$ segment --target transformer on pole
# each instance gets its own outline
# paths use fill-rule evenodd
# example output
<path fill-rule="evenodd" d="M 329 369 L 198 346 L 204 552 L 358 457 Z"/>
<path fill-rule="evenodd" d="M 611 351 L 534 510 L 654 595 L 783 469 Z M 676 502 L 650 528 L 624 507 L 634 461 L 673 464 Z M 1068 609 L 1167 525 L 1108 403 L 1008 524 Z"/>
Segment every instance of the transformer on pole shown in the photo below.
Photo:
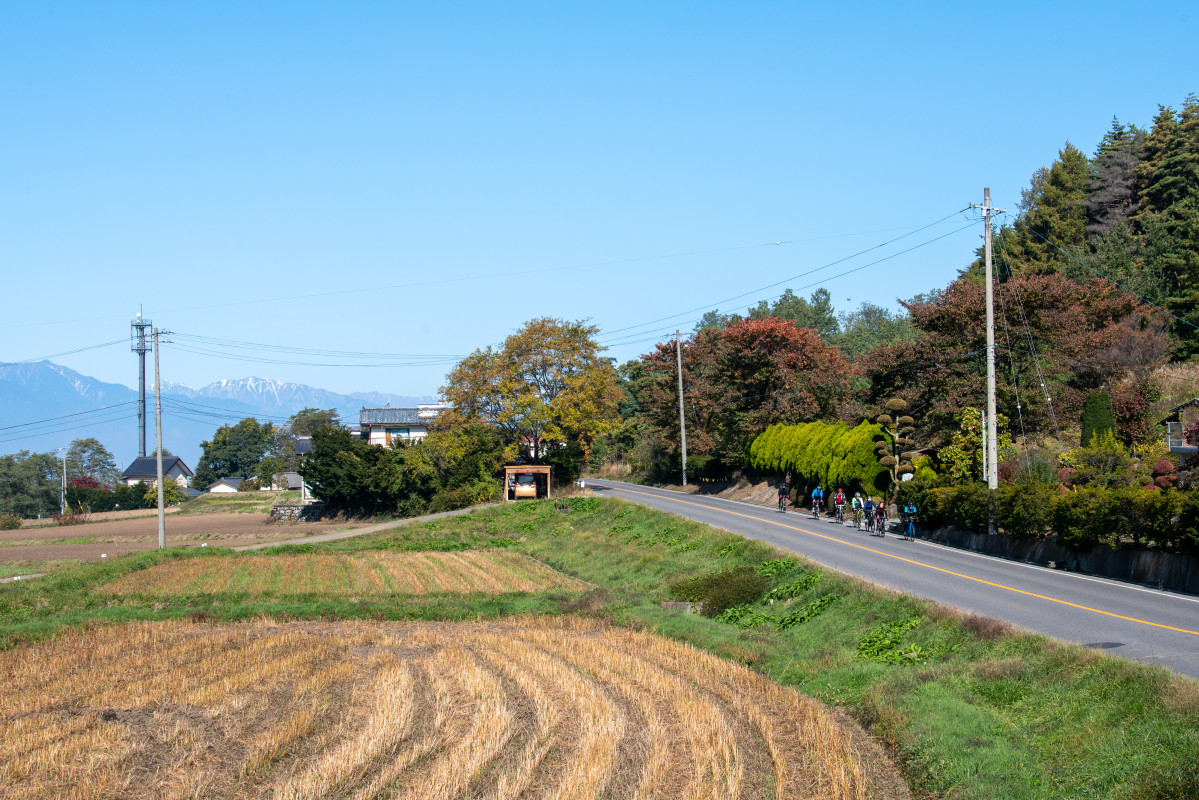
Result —
<path fill-rule="evenodd" d="M 152 322 L 139 312 L 136 317 L 131 323 L 131 351 L 139 354 L 139 394 L 138 417 L 139 423 L 138 454 L 140 458 L 146 456 L 146 354 L 151 348 L 150 338 L 146 332 L 152 328 Z"/>

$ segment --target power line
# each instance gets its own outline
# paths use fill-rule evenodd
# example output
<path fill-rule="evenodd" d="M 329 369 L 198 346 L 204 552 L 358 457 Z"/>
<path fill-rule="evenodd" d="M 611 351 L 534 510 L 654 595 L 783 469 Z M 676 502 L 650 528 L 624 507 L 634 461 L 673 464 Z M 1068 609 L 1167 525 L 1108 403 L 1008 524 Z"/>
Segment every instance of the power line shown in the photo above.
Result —
<path fill-rule="evenodd" d="M 1046 237 L 1018 218 L 1014 218 L 1014 224 L 1023 224 L 1025 228 L 1046 242 L 1067 257 L 1073 260 L 1100 277 L 1116 286 L 1146 304 L 1161 311 L 1176 320 L 1198 330 L 1198 326 L 1171 312 L 1167 309 L 1149 300 L 1118 281 L 1111 278 L 1088 264 Z"/>
<path fill-rule="evenodd" d="M 747 297 L 758 293 L 813 274 L 896 242 L 941 223 L 959 214 L 966 209 L 960 209 L 935 221 L 909 231 L 902 235 L 807 271 L 735 296 L 671 315 L 646 322 L 621 328 L 606 332 L 603 336 L 607 336 L 673 319 Z M 944 235 L 918 246 L 923 246 L 944 237 Z M 911 250 L 906 250 L 894 255 L 900 255 Z"/>
<path fill-rule="evenodd" d="M 37 362 L 63 356 L 111 346 L 118 344 L 122 344 L 128 340 L 122 338 L 114 341 L 91 345 L 47 355 L 18 360 L 10 363 L 20 364 Z"/>
<path fill-rule="evenodd" d="M 791 290 L 794 291 L 802 291 L 811 287 L 824 284 L 844 276 L 858 272 L 862 270 L 897 257 L 911 252 L 940 240 L 946 238 L 973 226 L 974 222 L 947 233 L 898 252 L 848 270 L 833 276 L 824 278 Z M 618 339 L 625 339 L 637 336 L 642 336 L 648 332 L 641 331 L 633 334 L 629 334 L 625 337 L 620 337 L 616 340 L 606 342 L 605 345 L 609 347 L 614 346 L 620 346 L 638 343 L 633 341 L 621 341 Z M 714 307 L 726 302 L 755 293 L 762 290 L 760 289 L 727 300 L 723 300 L 709 306 L 705 306 L 685 312 L 676 316 Z M 825 268 L 831 265 L 827 265 L 821 267 L 803 274 L 807 275 Z M 670 330 L 680 323 L 672 323 L 670 327 L 664 330 Z M 835 263 L 839 263 L 847 259 L 842 259 Z M 671 319 L 671 317 L 665 317 L 664 319 Z M 627 328 L 619 330 L 629 330 Z M 772 286 L 779 285 L 774 283 Z M 641 327 L 639 326 L 629 326 L 632 327 Z M 767 289 L 772 287 L 763 287 Z M 699 320 L 690 320 L 694 322 Z"/>
<path fill-rule="evenodd" d="M 41 420 L 0 427 L 0 431 L 9 430 L 62 420 L 68 418 L 87 415 L 134 404 L 138 401 L 127 401 L 120 403 L 79 412 L 75 412 Z"/>

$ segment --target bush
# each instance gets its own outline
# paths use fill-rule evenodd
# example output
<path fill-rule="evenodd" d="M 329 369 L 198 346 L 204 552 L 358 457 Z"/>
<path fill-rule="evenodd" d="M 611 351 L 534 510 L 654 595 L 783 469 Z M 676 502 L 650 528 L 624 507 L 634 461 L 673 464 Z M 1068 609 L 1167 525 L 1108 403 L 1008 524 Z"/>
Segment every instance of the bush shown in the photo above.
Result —
<path fill-rule="evenodd" d="M 22 518 L 15 514 L 0 514 L 0 530 L 16 530 L 22 528 Z"/>
<path fill-rule="evenodd" d="M 987 485 L 980 483 L 971 483 L 959 487 L 952 497 L 952 517 L 955 524 L 961 529 L 974 532 L 987 532 L 990 520 L 995 516 L 995 500 Z"/>
<path fill-rule="evenodd" d="M 999 487 L 996 500 L 998 516 L 998 523 L 1005 533 L 1021 538 L 1031 539 L 1043 535 L 1052 521 L 1052 509 L 1054 490 L 1048 486 L 1033 484 L 1014 484 Z"/>
<path fill-rule="evenodd" d="M 1107 392 L 1099 391 L 1094 391 L 1086 398 L 1082 413 L 1080 446 L 1084 448 L 1092 447 L 1094 442 L 1108 433 L 1115 433 L 1115 420 L 1110 396 Z"/>
<path fill-rule="evenodd" d="M 704 616 L 715 617 L 735 606 L 760 602 L 768 584 L 768 579 L 749 566 L 739 566 L 706 575 L 677 582 L 671 586 L 672 595 L 681 600 L 703 603 Z"/>
<path fill-rule="evenodd" d="M 1088 551 L 1099 542 L 1094 530 L 1098 489 L 1081 489 L 1060 495 L 1053 505 L 1053 528 L 1058 542 L 1064 546 L 1073 550 Z"/>
<path fill-rule="evenodd" d="M 767 473 L 793 473 L 793 484 L 841 486 L 849 491 L 884 492 L 890 483 L 890 471 L 879 464 L 880 455 L 889 455 L 890 448 L 880 426 L 864 422 L 854 428 L 842 423 L 830 424 L 819 421 L 794 425 L 774 425 L 753 440 L 749 448 L 749 463 L 752 468 Z M 885 453 L 875 453 L 876 441 L 884 441 Z"/>

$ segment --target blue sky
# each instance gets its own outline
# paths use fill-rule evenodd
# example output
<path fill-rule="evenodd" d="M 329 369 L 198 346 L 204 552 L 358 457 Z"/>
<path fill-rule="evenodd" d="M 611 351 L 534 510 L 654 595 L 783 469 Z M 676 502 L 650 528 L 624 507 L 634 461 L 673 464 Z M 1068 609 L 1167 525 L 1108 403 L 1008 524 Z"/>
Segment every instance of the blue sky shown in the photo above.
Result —
<path fill-rule="evenodd" d="M 621 330 L 776 283 L 944 218 L 939 224 L 870 254 L 788 284 L 808 295 L 823 278 L 840 311 L 868 300 L 882 305 L 946 284 L 971 258 L 982 228 L 959 211 L 990 185 L 995 204 L 1013 211 L 1033 170 L 1049 164 L 1067 139 L 1090 153 L 1112 120 L 1149 124 L 1159 103 L 1176 105 L 1199 84 L 1194 52 L 1199 16 L 1188 3 L 933 4 L 675 3 L 46 3 L 0 5 L 0 102 L 5 126 L 0 161 L 0 249 L 7 297 L 0 323 L 0 361 L 21 360 L 125 338 L 139 304 L 158 325 L 183 334 L 314 350 L 404 354 L 374 359 L 244 349 L 226 351 L 266 361 L 231 360 L 190 338 L 163 350 L 163 378 L 199 386 L 222 377 L 262 376 L 337 390 L 433 394 L 456 355 L 496 342 L 536 315 L 592 320 L 621 362 L 646 351 L 667 326 L 692 327 L 702 310 L 629 331 Z M 133 385 L 137 361 L 124 343 L 53 359 L 97 378 Z M 945 239 L 839 279 L 830 276 L 944 234 Z M 719 307 L 730 312 L 781 291 L 781 286 Z M 312 366 L 363 362 L 400 366 Z"/>

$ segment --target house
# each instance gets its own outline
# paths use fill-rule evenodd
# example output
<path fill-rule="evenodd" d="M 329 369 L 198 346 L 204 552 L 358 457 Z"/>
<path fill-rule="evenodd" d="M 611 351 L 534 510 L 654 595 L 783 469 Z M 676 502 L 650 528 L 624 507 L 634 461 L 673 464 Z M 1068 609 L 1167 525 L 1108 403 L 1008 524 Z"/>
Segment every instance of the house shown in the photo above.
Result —
<path fill-rule="evenodd" d="M 234 493 L 239 491 L 240 486 L 245 479 L 240 477 L 225 477 L 217 480 L 206 487 L 206 491 L 213 493 Z"/>
<path fill-rule="evenodd" d="M 1195 398 L 1170 409 L 1170 415 L 1160 422 L 1166 427 L 1166 442 L 1170 452 L 1188 456 L 1199 453 L 1199 447 L 1188 445 L 1184 439 L 1184 432 L 1187 426 L 1194 424 L 1199 418 L 1199 398 Z"/>
<path fill-rule="evenodd" d="M 152 486 L 157 485 L 157 456 L 142 456 L 135 459 L 122 473 L 122 478 L 127 485 L 134 485 L 140 482 L 144 482 Z M 163 472 L 164 478 L 175 481 L 181 488 L 186 488 L 188 480 L 195 474 L 178 456 L 163 457 Z"/>
<path fill-rule="evenodd" d="M 396 443 L 403 443 L 419 441 L 427 436 L 429 424 L 448 406 L 442 405 L 422 405 L 414 408 L 362 408 L 360 414 L 360 438 L 368 443 L 388 447 Z"/>

